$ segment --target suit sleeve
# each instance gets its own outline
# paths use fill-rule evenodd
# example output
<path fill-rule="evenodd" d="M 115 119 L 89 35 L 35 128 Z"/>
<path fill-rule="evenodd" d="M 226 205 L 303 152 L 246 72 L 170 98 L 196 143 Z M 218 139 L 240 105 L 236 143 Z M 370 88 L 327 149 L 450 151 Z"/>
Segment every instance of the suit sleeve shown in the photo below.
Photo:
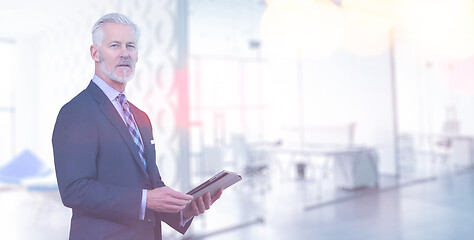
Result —
<path fill-rule="evenodd" d="M 136 221 L 139 217 L 142 192 L 142 189 L 138 189 L 119 187 L 97 181 L 97 167 L 96 163 L 99 147 L 99 139 L 97 125 L 92 123 L 87 108 L 79 105 L 65 105 L 59 113 L 53 133 L 53 137 L 52 141 L 53 145 L 55 168 L 60 192 L 62 200 L 65 206 L 79 210 L 90 215 L 123 223 Z"/>
<path fill-rule="evenodd" d="M 184 234 L 190 226 L 192 222 L 193 218 L 188 221 L 184 226 L 181 226 L 181 214 L 179 213 L 159 213 L 160 216 L 163 221 L 168 225 L 177 231 L 182 234 Z"/>

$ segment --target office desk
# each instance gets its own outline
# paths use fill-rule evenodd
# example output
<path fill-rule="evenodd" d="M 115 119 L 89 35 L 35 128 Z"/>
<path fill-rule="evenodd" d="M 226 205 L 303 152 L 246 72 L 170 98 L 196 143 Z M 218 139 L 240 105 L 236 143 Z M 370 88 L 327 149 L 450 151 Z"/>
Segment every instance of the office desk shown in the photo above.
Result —
<path fill-rule="evenodd" d="M 334 163 L 334 170 L 336 186 L 342 189 L 352 190 L 365 187 L 378 187 L 378 179 L 377 154 L 375 148 L 363 147 L 341 147 L 339 148 L 315 148 L 293 149 L 277 149 L 277 153 L 306 157 L 310 160 L 312 156 L 320 156 L 324 157 L 325 161 L 332 160 Z"/>
<path fill-rule="evenodd" d="M 474 136 L 462 135 L 433 134 L 411 134 L 413 135 L 405 135 L 412 138 L 408 141 L 411 145 L 407 146 L 413 150 L 415 156 L 428 153 L 434 159 L 438 158 L 453 165 L 453 167 L 460 168 L 472 168 L 474 165 Z"/>
<path fill-rule="evenodd" d="M 353 149 L 336 153 L 333 155 L 334 159 L 335 173 L 335 180 L 338 187 L 345 189 L 352 190 L 365 187 L 377 187 L 378 184 L 377 152 L 372 148 L 363 148 L 361 149 Z"/>

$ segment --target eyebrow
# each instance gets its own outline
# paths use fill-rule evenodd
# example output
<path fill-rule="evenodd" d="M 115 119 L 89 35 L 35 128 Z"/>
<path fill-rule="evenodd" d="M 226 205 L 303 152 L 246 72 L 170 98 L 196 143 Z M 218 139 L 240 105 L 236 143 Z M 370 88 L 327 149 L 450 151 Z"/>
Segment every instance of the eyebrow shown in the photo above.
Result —
<path fill-rule="evenodd" d="M 112 41 L 108 43 L 109 45 L 112 44 L 116 43 L 121 44 L 124 42 L 118 41 Z M 125 45 L 129 44 L 133 44 L 136 45 L 136 42 L 132 41 L 124 43 L 127 44 Z"/>

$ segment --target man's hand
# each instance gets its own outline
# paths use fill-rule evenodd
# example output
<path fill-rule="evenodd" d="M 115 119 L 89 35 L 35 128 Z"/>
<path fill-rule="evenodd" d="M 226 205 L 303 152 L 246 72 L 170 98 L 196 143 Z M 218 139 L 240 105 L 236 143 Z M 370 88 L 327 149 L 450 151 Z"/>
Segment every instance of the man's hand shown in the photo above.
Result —
<path fill-rule="evenodd" d="M 186 207 L 183 211 L 183 217 L 184 219 L 188 219 L 192 217 L 197 216 L 203 213 L 210 208 L 211 205 L 218 199 L 219 199 L 223 191 L 223 189 L 221 188 L 211 197 L 209 192 L 205 193 L 202 197 L 198 197 L 187 206 Z"/>
<path fill-rule="evenodd" d="M 164 186 L 166 187 L 157 188 L 147 191 L 146 207 L 155 211 L 162 212 L 172 213 L 176 213 L 182 210 L 193 200 L 193 196 L 175 191 L 171 188 Z"/>

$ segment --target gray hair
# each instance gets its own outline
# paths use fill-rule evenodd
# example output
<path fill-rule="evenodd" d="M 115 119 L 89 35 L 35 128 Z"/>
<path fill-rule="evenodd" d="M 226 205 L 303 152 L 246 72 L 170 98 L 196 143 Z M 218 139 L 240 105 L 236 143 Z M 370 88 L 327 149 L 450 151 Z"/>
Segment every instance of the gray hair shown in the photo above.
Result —
<path fill-rule="evenodd" d="M 127 25 L 130 25 L 134 27 L 136 36 L 137 43 L 140 35 L 140 32 L 138 27 L 131 19 L 124 15 L 119 13 L 111 13 L 106 15 L 105 15 L 98 20 L 94 25 L 92 29 L 92 40 L 93 44 L 99 47 L 102 43 L 104 39 L 103 25 L 106 23 L 115 23 Z"/>

